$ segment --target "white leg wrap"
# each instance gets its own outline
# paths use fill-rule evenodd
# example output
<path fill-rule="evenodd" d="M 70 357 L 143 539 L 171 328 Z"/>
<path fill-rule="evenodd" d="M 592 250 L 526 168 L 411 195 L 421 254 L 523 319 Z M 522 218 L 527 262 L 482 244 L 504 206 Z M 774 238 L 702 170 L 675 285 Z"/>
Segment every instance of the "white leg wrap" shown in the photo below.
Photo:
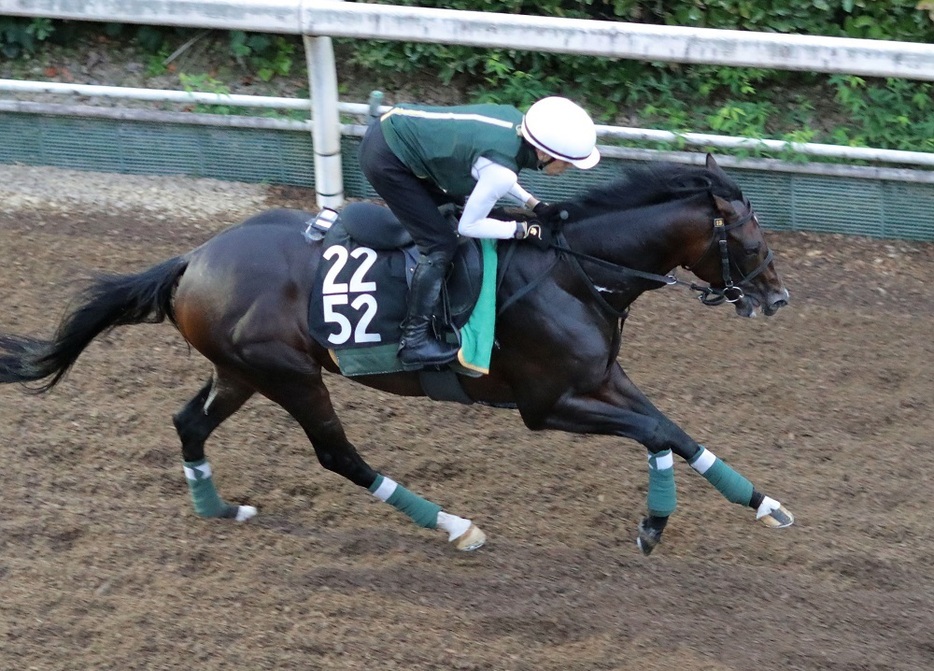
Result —
<path fill-rule="evenodd" d="M 186 479 L 195 481 L 212 478 L 212 469 L 209 462 L 205 461 L 204 463 L 196 467 L 183 466 Z"/>
<path fill-rule="evenodd" d="M 764 517 L 770 514 L 781 507 L 781 505 L 778 501 L 766 496 L 758 508 L 757 511 L 756 519 L 760 520 Z"/>
<path fill-rule="evenodd" d="M 701 448 L 703 451 L 691 465 L 695 471 L 702 475 L 714 464 L 717 458 L 711 451 L 705 448 Z"/>
<path fill-rule="evenodd" d="M 384 476 L 380 485 L 374 493 L 372 494 L 381 501 L 386 502 L 392 494 L 396 491 L 398 484 L 390 478 Z"/>
<path fill-rule="evenodd" d="M 252 518 L 257 515 L 257 510 L 254 506 L 244 505 L 239 505 L 237 514 L 235 518 L 238 522 L 246 521 Z"/>
<path fill-rule="evenodd" d="M 437 515 L 437 527 L 447 532 L 449 536 L 448 541 L 450 542 L 463 535 L 471 527 L 471 521 L 466 519 L 439 511 Z"/>

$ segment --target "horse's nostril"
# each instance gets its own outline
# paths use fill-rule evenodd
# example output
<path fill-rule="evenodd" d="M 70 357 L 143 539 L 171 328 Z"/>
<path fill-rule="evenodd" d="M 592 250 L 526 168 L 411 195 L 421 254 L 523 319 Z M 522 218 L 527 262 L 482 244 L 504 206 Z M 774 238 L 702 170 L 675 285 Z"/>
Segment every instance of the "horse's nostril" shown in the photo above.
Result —
<path fill-rule="evenodd" d="M 788 306 L 788 301 L 784 299 L 775 301 L 770 305 L 771 309 L 776 311 L 781 308 Z"/>

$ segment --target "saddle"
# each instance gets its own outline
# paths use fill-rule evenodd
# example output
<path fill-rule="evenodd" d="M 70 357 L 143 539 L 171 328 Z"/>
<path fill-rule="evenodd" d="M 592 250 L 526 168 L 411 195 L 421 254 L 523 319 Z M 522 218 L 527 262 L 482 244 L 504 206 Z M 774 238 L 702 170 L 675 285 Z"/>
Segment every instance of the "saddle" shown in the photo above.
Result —
<path fill-rule="evenodd" d="M 323 346 L 336 351 L 360 348 L 374 348 L 373 354 L 391 351 L 393 360 L 401 334 L 401 323 L 405 315 L 407 292 L 420 253 L 410 235 L 388 208 L 367 202 L 356 202 L 346 206 L 331 225 L 322 224 L 320 217 L 309 224 L 305 234 L 308 240 L 322 240 L 323 251 L 309 306 L 309 326 L 312 336 Z M 479 296 L 483 279 L 483 253 L 479 239 L 461 238 L 442 294 L 443 316 L 434 327 L 441 337 L 458 338 L 458 333 L 470 317 Z M 356 373 L 395 372 L 387 364 L 375 364 L 381 370 L 362 370 Z"/>

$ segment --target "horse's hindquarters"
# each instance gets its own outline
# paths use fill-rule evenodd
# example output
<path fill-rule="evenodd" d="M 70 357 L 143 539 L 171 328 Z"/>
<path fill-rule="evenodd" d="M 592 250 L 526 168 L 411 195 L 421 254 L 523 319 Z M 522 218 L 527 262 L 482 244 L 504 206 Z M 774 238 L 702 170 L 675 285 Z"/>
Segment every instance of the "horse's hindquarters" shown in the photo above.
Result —
<path fill-rule="evenodd" d="M 279 343 L 308 352 L 307 310 L 310 287 L 316 265 L 316 248 L 305 242 L 299 226 L 241 226 L 226 231 L 190 253 L 188 268 L 178 283 L 174 300 L 174 309 L 179 330 L 192 346 L 215 363 L 220 359 L 242 359 L 244 349 L 262 343 Z"/>

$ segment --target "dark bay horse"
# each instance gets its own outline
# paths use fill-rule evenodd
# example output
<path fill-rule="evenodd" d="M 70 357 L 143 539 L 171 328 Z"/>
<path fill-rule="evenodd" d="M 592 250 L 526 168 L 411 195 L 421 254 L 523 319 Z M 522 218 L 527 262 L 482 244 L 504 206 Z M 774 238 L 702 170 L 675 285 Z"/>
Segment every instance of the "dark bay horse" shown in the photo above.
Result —
<path fill-rule="evenodd" d="M 464 391 L 473 401 L 517 409 L 528 429 L 612 435 L 639 441 L 648 451 L 647 514 L 639 525 L 637 542 L 643 553 L 651 553 L 676 505 L 673 454 L 686 461 L 730 501 L 751 508 L 759 521 L 776 528 L 792 524 L 792 515 L 660 412 L 627 377 L 617 360 L 627 308 L 642 292 L 675 283 L 688 284 L 706 304 L 730 302 L 740 316 L 772 315 L 789 301 L 754 211 L 736 183 L 708 156 L 705 168 L 652 164 L 563 204 L 569 216 L 548 250 L 523 242 L 500 242 L 495 343 L 487 376 L 461 378 Z M 307 316 L 312 281 L 322 254 L 322 243 L 307 243 L 302 234 L 310 213 L 281 209 L 264 212 L 226 230 L 195 249 L 136 274 L 103 276 L 93 281 L 62 320 L 51 340 L 0 334 L 0 383 L 39 383 L 38 392 L 55 387 L 92 340 L 113 327 L 170 320 L 186 341 L 213 363 L 213 374 L 173 419 L 181 444 L 186 476 L 196 512 L 202 516 L 246 520 L 257 513 L 254 507 L 227 503 L 217 494 L 204 446 L 211 433 L 257 392 L 283 407 L 303 428 L 322 466 L 346 478 L 403 512 L 422 527 L 443 529 L 458 549 L 471 550 L 483 544 L 485 535 L 467 519 L 452 515 L 370 467 L 347 439 L 322 378 L 322 369 L 340 373 L 328 351 L 309 334 Z M 417 373 L 403 372 L 351 378 L 358 383 L 399 395 L 424 396 Z M 680 266 L 689 269 L 703 285 L 676 279 L 667 273 Z"/>

